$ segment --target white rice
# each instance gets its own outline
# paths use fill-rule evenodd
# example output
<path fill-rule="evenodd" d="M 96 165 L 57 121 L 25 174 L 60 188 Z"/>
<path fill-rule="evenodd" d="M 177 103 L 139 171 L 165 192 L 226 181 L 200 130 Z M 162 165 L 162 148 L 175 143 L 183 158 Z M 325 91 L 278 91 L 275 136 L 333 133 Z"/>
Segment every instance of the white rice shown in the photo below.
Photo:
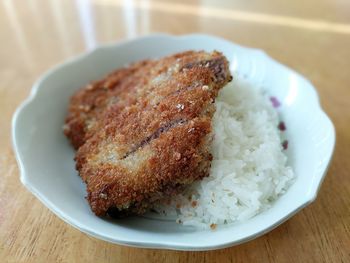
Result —
<path fill-rule="evenodd" d="M 281 131 L 277 128 L 279 121 L 278 115 L 267 96 L 243 79 L 236 79 L 221 90 L 216 100 L 216 110 L 213 120 L 214 139 L 212 145 L 213 160 L 209 177 L 195 183 L 174 198 L 166 205 L 159 205 L 155 209 L 169 215 L 173 214 L 178 217 L 177 223 L 204 228 L 213 228 L 217 225 L 246 220 L 252 217 L 271 206 L 272 202 L 285 192 L 292 182 L 294 177 L 292 169 L 287 164 L 287 158 L 281 145 Z"/>

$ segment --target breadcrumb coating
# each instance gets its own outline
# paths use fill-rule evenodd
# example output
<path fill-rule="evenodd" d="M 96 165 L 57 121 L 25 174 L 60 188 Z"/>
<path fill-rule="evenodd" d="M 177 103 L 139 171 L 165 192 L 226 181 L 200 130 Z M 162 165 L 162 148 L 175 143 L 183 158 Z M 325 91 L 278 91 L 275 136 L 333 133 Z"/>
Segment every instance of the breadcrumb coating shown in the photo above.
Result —
<path fill-rule="evenodd" d="M 84 87 L 72 97 L 66 122 L 65 133 L 77 150 L 76 157 L 76 166 L 81 177 L 87 185 L 87 199 L 93 212 L 100 217 L 104 215 L 119 216 L 144 213 L 158 200 L 175 194 L 185 186 L 208 175 L 212 158 L 210 151 L 212 136 L 211 120 L 215 110 L 214 102 L 219 90 L 231 79 L 228 62 L 220 52 L 188 51 L 157 60 L 146 60 L 115 71 L 102 80 Z"/>

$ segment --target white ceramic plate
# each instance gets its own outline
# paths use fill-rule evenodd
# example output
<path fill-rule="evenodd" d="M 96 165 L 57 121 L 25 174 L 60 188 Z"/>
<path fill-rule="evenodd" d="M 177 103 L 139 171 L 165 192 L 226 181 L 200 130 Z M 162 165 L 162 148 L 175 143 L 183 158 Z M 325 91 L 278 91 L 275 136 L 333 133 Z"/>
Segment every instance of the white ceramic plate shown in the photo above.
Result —
<path fill-rule="evenodd" d="M 132 40 L 102 46 L 89 53 L 83 54 L 59 65 L 45 73 L 35 84 L 29 97 L 18 109 L 13 118 L 12 134 L 14 147 L 21 173 L 21 181 L 31 192 L 59 217 L 85 233 L 110 242 L 132 246 L 154 248 L 164 248 L 180 250 L 208 250 L 232 246 L 257 237 L 269 231 L 286 220 L 315 199 L 331 158 L 335 142 L 334 128 L 330 120 L 320 107 L 318 96 L 311 83 L 300 75 L 275 61 L 259 50 L 243 47 L 215 37 L 204 35 L 187 35 L 178 37 L 166 35 L 153 35 Z M 287 192 L 276 201 L 272 208 L 247 221 L 222 227 L 214 231 L 210 230 L 204 231 L 182 226 L 170 221 L 136 217 L 113 221 L 99 218 L 92 213 L 85 199 L 85 185 L 76 174 L 73 158 L 75 153 L 62 132 L 69 97 L 79 88 L 90 81 L 98 79 L 114 69 L 133 61 L 162 56 L 190 49 L 211 51 L 215 49 L 223 52 L 229 60 L 233 74 L 241 74 L 252 82 L 262 86 L 282 103 L 280 110 L 281 118 L 287 123 L 287 136 L 289 140 L 288 157 L 297 177 L 295 182 Z"/>

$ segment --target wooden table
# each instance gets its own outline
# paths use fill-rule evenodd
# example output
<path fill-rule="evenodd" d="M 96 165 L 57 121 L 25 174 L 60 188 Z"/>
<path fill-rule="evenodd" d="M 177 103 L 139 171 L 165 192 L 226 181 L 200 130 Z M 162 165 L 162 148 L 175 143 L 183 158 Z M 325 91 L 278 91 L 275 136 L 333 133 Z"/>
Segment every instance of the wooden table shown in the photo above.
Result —
<path fill-rule="evenodd" d="M 0 262 L 183 262 L 350 262 L 350 75 L 350 1 L 317 0 L 275 1 L 233 1 L 227 0 L 135 1 L 90 0 L 62 1 L 58 0 L 4 1 L 0 5 L 0 35 L 1 39 L 0 62 Z M 168 32 L 174 34 L 201 32 L 221 36 L 240 44 L 263 49 L 276 59 L 300 72 L 312 81 L 318 89 L 323 107 L 335 124 L 337 131 L 337 144 L 333 160 L 316 201 L 276 229 L 257 239 L 235 247 L 216 251 L 202 252 L 183 252 L 130 248 L 101 241 L 84 234 L 60 220 L 21 185 L 17 166 L 10 141 L 12 115 L 17 106 L 28 96 L 32 84 L 45 70 L 67 58 L 103 43 L 150 33 L 151 32 Z"/>

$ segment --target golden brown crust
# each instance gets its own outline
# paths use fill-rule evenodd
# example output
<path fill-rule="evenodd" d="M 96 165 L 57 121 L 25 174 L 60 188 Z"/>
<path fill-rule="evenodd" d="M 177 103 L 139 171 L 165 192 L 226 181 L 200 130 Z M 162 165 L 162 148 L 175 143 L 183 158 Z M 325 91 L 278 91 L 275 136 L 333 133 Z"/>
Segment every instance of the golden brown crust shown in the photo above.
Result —
<path fill-rule="evenodd" d="M 131 93 L 136 88 L 140 81 L 144 77 L 143 68 L 147 68 L 152 67 L 154 63 L 151 61 L 141 61 L 143 62 L 136 63 L 127 68 L 119 69 L 111 73 L 101 80 L 90 84 L 79 90 L 71 98 L 65 125 L 64 132 L 71 142 L 73 146 L 77 149 L 86 141 L 90 133 L 97 129 L 97 121 L 102 118 L 105 110 L 109 106 L 115 104 L 116 102 L 122 106 L 135 101 L 131 95 L 127 97 L 130 101 L 124 99 L 125 95 Z"/>
<path fill-rule="evenodd" d="M 110 96 L 115 96 L 114 103 L 106 107 L 106 103 L 100 103 L 94 111 L 88 112 L 85 116 L 75 105 L 74 112 L 66 120 L 73 120 L 85 127 L 78 133 L 85 138 L 80 142 L 74 141 L 74 129 L 70 127 L 68 135 L 76 147 L 80 147 L 76 155 L 77 168 L 81 177 L 87 183 L 88 200 L 95 215 L 115 214 L 126 211 L 132 213 L 144 213 L 151 204 L 161 198 L 168 196 L 184 185 L 189 184 L 208 175 L 211 161 L 211 155 L 209 149 L 211 138 L 211 120 L 215 109 L 213 103 L 218 92 L 231 78 L 228 67 L 228 63 L 224 56 L 217 52 L 210 53 L 189 51 L 156 61 L 139 62 L 144 64 L 138 67 L 138 73 L 129 73 L 131 79 L 133 74 L 138 74 L 144 78 L 136 78 L 138 83 L 144 83 L 138 88 L 133 88 L 128 84 L 124 87 L 115 87 L 113 91 L 102 96 L 106 102 Z M 92 96 L 86 90 L 76 94 L 72 101 L 88 101 L 87 97 Z M 99 117 L 93 128 L 87 126 L 84 121 Z M 121 76 L 119 83 L 128 83 Z M 119 93 L 118 89 L 124 90 Z"/>
<path fill-rule="evenodd" d="M 203 149 L 204 154 L 197 150 L 204 147 L 205 141 L 205 137 L 210 131 L 210 121 L 204 118 L 195 120 L 191 123 L 174 128 L 171 132 L 164 133 L 158 139 L 153 141 L 148 145 L 141 149 L 139 154 L 145 154 L 148 158 L 138 163 L 138 167 L 135 171 L 131 171 L 122 165 L 103 164 L 93 168 L 86 166 L 82 169 L 83 174 L 86 169 L 90 169 L 89 174 L 93 170 L 93 174 L 89 177 L 87 182 L 88 188 L 88 200 L 94 212 L 98 215 L 103 215 L 111 207 L 115 207 L 121 210 L 126 209 L 136 204 L 137 211 L 132 211 L 139 213 L 145 212 L 150 199 L 156 200 L 163 197 L 164 193 L 164 189 L 170 189 L 182 185 L 191 183 L 195 180 L 202 178 L 208 174 L 209 165 L 205 165 L 200 171 L 198 168 L 200 163 L 204 161 L 209 164 L 211 157 L 208 151 Z M 190 129 L 194 130 L 188 134 Z"/>
<path fill-rule="evenodd" d="M 64 132 L 71 142 L 73 146 L 77 149 L 100 128 L 98 127 L 105 124 L 99 122 L 104 118 L 106 108 L 113 107 L 113 116 L 118 115 L 125 107 L 135 104 L 139 98 L 146 96 L 151 97 L 154 89 L 162 89 L 163 79 L 170 79 L 180 71 L 188 69 L 195 66 L 212 67 L 212 70 L 217 72 L 218 79 L 222 82 L 228 77 L 226 71 L 219 66 L 225 64 L 219 61 L 223 59 L 221 53 L 217 52 L 209 53 L 203 52 L 187 51 L 157 60 L 147 60 L 135 63 L 128 67 L 116 70 L 98 82 L 92 83 L 77 91 L 71 99 L 65 125 Z"/>

